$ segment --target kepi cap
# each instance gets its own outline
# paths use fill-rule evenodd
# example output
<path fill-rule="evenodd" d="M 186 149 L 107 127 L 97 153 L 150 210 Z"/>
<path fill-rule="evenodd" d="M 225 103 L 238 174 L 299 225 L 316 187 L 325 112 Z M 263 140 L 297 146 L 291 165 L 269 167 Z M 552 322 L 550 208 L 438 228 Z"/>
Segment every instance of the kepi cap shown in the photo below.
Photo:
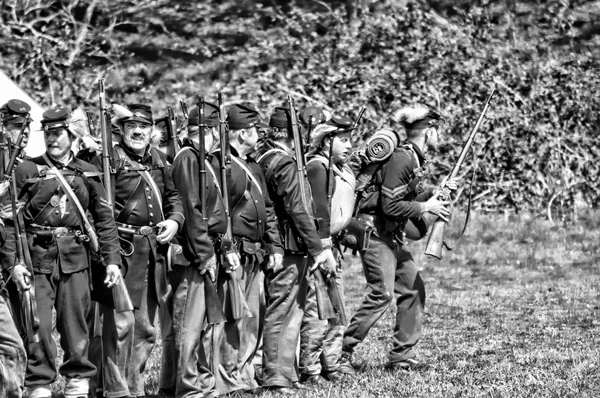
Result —
<path fill-rule="evenodd" d="M 30 105 L 23 101 L 18 99 L 12 99 L 0 107 L 0 112 L 2 112 L 2 118 L 4 122 L 10 122 L 16 124 L 21 124 L 26 122 L 26 116 L 31 110 Z"/>
<path fill-rule="evenodd" d="M 41 123 L 44 131 L 61 128 L 68 129 L 71 117 L 71 113 L 68 109 L 63 107 L 59 107 L 48 110 L 43 113 Z"/>
<path fill-rule="evenodd" d="M 229 109 L 227 115 L 227 121 L 231 130 L 238 130 L 242 129 L 249 128 L 256 126 L 260 120 L 258 112 L 255 108 L 250 105 L 244 104 L 233 104 Z"/>
<path fill-rule="evenodd" d="M 217 127 L 219 124 L 219 110 L 218 106 L 212 103 L 208 102 L 204 102 L 203 112 L 204 119 L 200 122 L 206 124 L 207 127 Z M 188 125 L 194 126 L 198 126 L 198 115 L 199 113 L 198 106 L 196 106 L 189 112 Z"/>

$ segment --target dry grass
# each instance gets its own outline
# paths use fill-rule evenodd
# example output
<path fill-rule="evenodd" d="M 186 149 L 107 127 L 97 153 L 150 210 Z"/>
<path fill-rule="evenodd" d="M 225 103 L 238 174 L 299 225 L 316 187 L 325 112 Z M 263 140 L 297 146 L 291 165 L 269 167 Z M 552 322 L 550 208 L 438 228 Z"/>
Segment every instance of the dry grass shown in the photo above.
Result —
<path fill-rule="evenodd" d="M 299 396 L 317 397 L 600 397 L 600 271 L 598 267 L 600 239 L 599 216 L 583 219 L 579 225 L 566 228 L 553 227 L 546 221 L 532 218 L 508 217 L 479 217 L 472 221 L 468 231 L 455 251 L 447 253 L 441 262 L 425 258 L 423 254 L 424 242 L 413 243 L 410 248 L 421 267 L 428 291 L 424 334 L 415 351 L 430 367 L 407 375 L 385 371 L 382 366 L 385 361 L 393 325 L 393 313 L 389 310 L 354 355 L 355 362 L 360 368 L 357 378 L 336 384 L 327 383 Z M 345 271 L 348 307 L 353 313 L 364 294 L 365 283 L 358 258 L 348 255 Z M 153 355 L 148 371 L 147 393 L 156 394 L 160 350 L 159 346 Z M 274 397 L 278 395 L 267 391 L 262 397 Z"/>

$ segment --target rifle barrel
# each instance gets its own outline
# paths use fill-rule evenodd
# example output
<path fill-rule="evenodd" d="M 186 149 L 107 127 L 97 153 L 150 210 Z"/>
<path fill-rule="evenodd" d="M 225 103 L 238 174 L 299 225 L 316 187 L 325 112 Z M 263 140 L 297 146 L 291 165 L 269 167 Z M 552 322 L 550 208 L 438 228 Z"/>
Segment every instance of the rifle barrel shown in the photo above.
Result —
<path fill-rule="evenodd" d="M 221 182 L 222 193 L 227 223 L 227 228 L 226 237 L 231 240 L 233 237 L 231 216 L 229 208 L 229 197 L 227 179 L 227 169 L 231 163 L 229 151 L 229 146 L 227 134 L 225 110 L 223 100 L 223 96 L 220 91 L 218 94 L 219 120 L 220 150 L 221 156 Z"/>
<path fill-rule="evenodd" d="M 483 109 L 479 116 L 475 125 L 471 131 L 467 140 L 463 146 L 460 155 L 451 172 L 450 178 L 456 178 L 463 163 L 470 148 L 479 128 L 480 128 L 492 98 L 496 91 L 496 87 L 493 87 L 491 92 L 488 97 L 486 101 Z"/>
<path fill-rule="evenodd" d="M 108 131 L 107 126 L 107 117 L 108 113 L 106 103 L 104 79 L 100 79 L 98 83 L 99 91 L 100 124 L 102 143 L 102 164 L 104 181 L 104 185 L 108 202 L 112 207 L 113 201 L 113 192 L 111 178 L 111 160 L 112 142 L 111 132 Z"/>

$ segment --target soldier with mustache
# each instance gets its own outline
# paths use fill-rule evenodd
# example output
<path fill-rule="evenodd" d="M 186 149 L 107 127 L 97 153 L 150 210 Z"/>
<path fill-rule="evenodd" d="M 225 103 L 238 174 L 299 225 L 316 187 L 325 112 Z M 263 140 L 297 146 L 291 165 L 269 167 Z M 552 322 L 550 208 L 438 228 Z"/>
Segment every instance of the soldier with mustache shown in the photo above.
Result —
<path fill-rule="evenodd" d="M 125 106 L 113 105 L 116 115 L 112 123 L 119 126 L 123 134 L 120 142 L 113 147 L 114 189 L 115 218 L 119 232 L 119 237 L 126 273 L 124 279 L 134 306 L 134 311 L 119 313 L 108 307 L 103 307 L 104 383 L 106 397 L 117 397 L 144 396 L 144 369 L 155 343 L 157 334 L 156 317 L 159 305 L 163 305 L 169 294 L 169 287 L 167 277 L 169 254 L 169 243 L 183 226 L 184 216 L 182 201 L 176 189 L 165 155 L 151 145 L 154 122 L 150 106 L 139 104 Z"/>

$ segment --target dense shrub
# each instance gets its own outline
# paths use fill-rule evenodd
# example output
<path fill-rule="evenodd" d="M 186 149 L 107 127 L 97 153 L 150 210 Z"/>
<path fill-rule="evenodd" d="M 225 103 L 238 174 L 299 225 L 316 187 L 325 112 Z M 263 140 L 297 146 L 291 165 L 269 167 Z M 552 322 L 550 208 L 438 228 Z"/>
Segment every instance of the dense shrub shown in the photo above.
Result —
<path fill-rule="evenodd" d="M 494 82 L 499 89 L 466 165 L 478 169 L 474 194 L 476 206 L 490 210 L 541 209 L 554 193 L 578 180 L 584 180 L 571 193 L 589 205 L 598 206 L 598 149 L 593 140 L 597 137 L 600 110 L 597 41 L 592 30 L 582 28 L 581 7 L 591 2 L 573 1 L 481 1 L 472 2 L 416 1 L 359 1 L 358 17 L 349 22 L 343 2 L 297 2 L 282 8 L 277 1 L 253 2 L 197 2 L 159 0 L 108 2 L 94 0 L 53 2 L 4 0 L 1 33 L 6 45 L 0 47 L 0 68 L 8 72 L 43 105 L 58 104 L 95 106 L 95 83 L 99 77 L 106 77 L 111 101 L 149 101 L 158 112 L 184 98 L 190 103 L 198 93 L 214 99 L 217 91 L 223 91 L 229 103 L 241 100 L 254 102 L 265 116 L 290 93 L 301 106 L 310 103 L 329 107 L 337 113 L 355 116 L 362 105 L 368 109 L 356 140 L 360 141 L 384 125 L 394 125 L 391 115 L 402 105 L 421 101 L 439 106 L 446 116 L 446 143 L 430 166 L 435 176 L 448 173 Z"/>

